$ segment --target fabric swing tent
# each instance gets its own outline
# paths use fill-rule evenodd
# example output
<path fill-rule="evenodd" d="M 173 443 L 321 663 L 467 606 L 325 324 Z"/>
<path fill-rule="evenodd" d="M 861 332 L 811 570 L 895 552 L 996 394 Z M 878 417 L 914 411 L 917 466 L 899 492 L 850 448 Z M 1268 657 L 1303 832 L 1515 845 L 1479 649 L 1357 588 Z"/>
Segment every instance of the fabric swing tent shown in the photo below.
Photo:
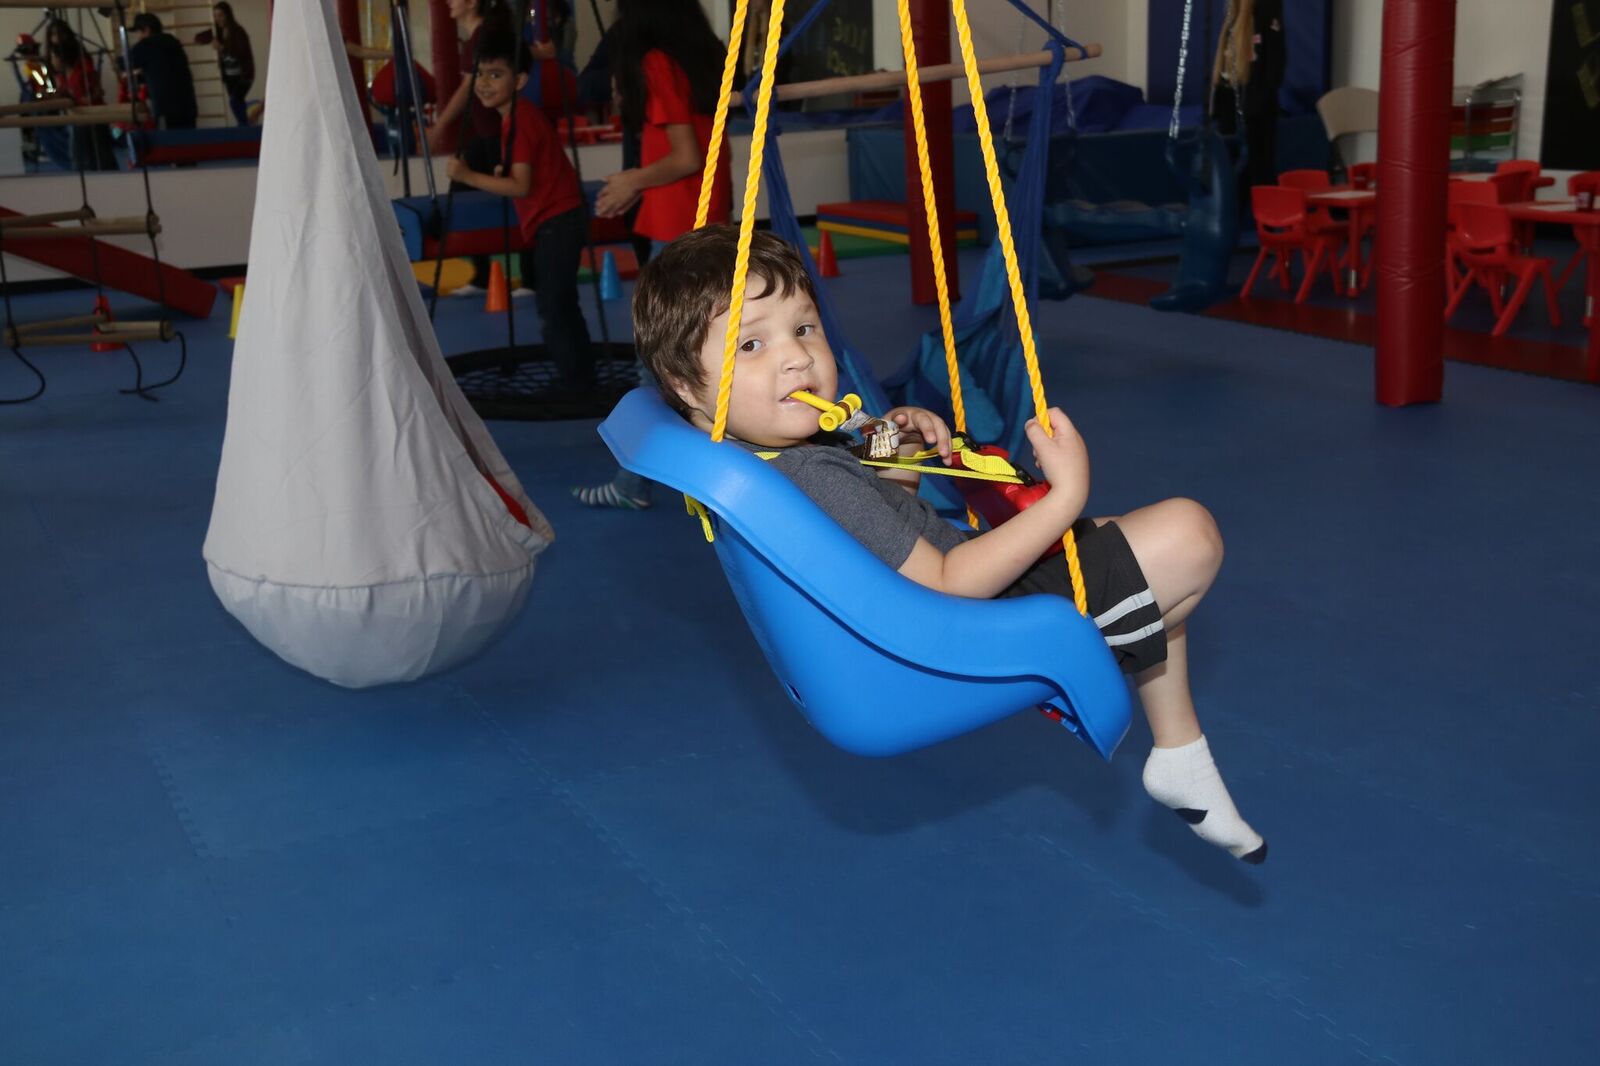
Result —
<path fill-rule="evenodd" d="M 451 378 L 422 304 L 360 115 L 332 0 L 277 0 L 265 127 L 245 300 L 234 354 L 227 425 L 210 528 L 203 551 L 217 597 L 257 639 L 290 663 L 337 684 L 356 687 L 413 679 L 460 662 L 493 639 L 522 606 L 540 553 L 554 536 Z"/>
<path fill-rule="evenodd" d="M 789 697 L 825 737 L 845 750 L 864 755 L 893 755 L 940 741 L 1032 707 L 1047 708 L 1079 737 L 1108 759 L 1130 726 L 1130 692 L 1095 624 L 1063 599 L 1044 595 L 1002 600 L 969 600 L 926 589 L 893 571 L 828 517 L 784 475 L 744 449 L 722 443 L 762 165 L 783 10 L 783 0 L 774 0 L 764 52 L 744 198 L 715 423 L 710 437 L 682 421 L 652 389 L 631 391 L 599 429 L 622 466 L 685 492 L 715 550 L 752 631 Z M 698 223 L 702 225 L 748 3 L 741 0 L 735 10 Z M 969 87 L 982 99 L 964 0 L 952 0 Z M 1009 227 L 991 143 L 986 150 L 1002 239 L 1010 250 Z M 901 26 L 914 98 L 917 84 L 909 41 L 908 0 L 900 0 Z M 1020 300 L 1021 283 L 1013 249 L 1004 260 L 1013 295 Z M 947 290 L 941 298 L 941 318 L 949 321 Z"/>

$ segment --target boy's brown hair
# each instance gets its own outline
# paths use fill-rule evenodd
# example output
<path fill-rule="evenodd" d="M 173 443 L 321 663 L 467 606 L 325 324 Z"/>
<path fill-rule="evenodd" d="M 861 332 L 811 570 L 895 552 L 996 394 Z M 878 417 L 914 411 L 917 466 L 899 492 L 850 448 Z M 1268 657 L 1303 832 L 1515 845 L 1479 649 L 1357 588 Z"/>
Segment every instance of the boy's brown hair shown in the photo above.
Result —
<path fill-rule="evenodd" d="M 737 226 L 708 226 L 679 237 L 649 261 L 638 278 L 632 306 L 636 352 L 643 363 L 655 375 L 662 396 L 673 409 L 688 417 L 689 407 L 676 393 L 681 386 L 697 392 L 707 384 L 699 357 L 712 319 L 728 309 L 738 243 Z M 798 291 L 815 301 L 815 289 L 797 250 L 767 230 L 753 234 L 748 267 L 748 277 L 765 281 L 759 299 L 777 292 L 786 297 Z"/>

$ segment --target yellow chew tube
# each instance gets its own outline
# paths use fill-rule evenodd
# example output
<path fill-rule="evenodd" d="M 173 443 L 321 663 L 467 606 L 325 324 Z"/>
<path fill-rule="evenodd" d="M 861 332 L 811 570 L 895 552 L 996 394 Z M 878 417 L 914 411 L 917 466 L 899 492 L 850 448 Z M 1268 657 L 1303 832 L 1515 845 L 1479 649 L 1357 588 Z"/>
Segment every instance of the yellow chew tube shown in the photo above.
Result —
<path fill-rule="evenodd" d="M 848 394 L 837 403 L 832 403 L 804 390 L 795 390 L 790 396 L 820 411 L 819 428 L 827 433 L 836 430 L 850 417 L 861 408 L 861 398 L 855 394 Z"/>

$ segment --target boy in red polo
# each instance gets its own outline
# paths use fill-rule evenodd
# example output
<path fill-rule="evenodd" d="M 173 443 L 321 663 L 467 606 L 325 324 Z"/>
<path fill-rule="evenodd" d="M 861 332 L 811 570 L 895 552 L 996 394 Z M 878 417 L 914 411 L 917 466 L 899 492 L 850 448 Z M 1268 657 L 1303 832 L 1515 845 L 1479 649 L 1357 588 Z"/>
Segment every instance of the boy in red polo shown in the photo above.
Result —
<path fill-rule="evenodd" d="M 491 175 L 473 170 L 463 159 L 452 159 L 448 171 L 450 179 L 513 200 L 523 240 L 532 244 L 533 280 L 546 348 L 559 373 L 561 387 L 567 391 L 588 391 L 594 387 L 594 364 L 587 327 L 579 302 L 577 273 L 587 231 L 587 220 L 577 176 L 545 116 L 519 93 L 527 81 L 531 58 L 528 48 L 507 32 L 486 31 L 480 46 L 475 96 L 501 116 L 502 160 L 508 160 Z"/>

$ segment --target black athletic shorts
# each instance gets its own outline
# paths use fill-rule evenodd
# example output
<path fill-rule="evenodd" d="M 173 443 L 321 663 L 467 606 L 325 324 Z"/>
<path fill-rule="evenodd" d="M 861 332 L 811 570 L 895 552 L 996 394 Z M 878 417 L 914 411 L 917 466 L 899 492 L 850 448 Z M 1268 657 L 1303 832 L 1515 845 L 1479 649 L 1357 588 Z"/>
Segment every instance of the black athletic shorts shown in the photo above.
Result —
<path fill-rule="evenodd" d="M 1115 522 L 1097 526 L 1091 518 L 1083 518 L 1073 524 L 1089 611 L 1124 673 L 1136 674 L 1163 662 L 1167 657 L 1166 638 L 1160 610 L 1132 550 Z M 1073 598 L 1070 573 L 1063 553 L 1043 557 L 1000 595 L 1010 597 L 1044 593 Z"/>

